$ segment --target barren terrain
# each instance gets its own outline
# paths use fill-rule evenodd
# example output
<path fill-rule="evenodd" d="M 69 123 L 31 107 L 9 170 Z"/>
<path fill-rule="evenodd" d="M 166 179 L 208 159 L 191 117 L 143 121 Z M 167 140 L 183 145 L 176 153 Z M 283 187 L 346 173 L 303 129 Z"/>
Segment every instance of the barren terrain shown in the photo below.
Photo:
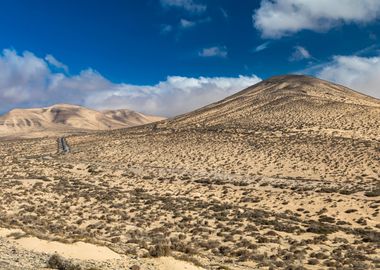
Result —
<path fill-rule="evenodd" d="M 283 76 L 269 79 L 224 100 L 183 116 L 144 126 L 85 135 L 66 137 L 72 152 L 58 155 L 56 140 L 52 138 L 0 141 L 0 226 L 5 233 L 0 233 L 0 269 L 41 269 L 52 265 L 49 259 L 54 251 L 72 262 L 69 269 L 149 269 L 379 269 L 380 262 L 380 101 L 334 84 L 303 76 Z M 65 248 L 44 250 L 39 246 L 30 249 L 30 242 L 39 240 L 70 245 L 81 243 L 94 245 L 88 248 L 107 248 L 106 254 L 116 254 L 117 258 L 110 257 L 100 261 L 95 258 L 78 258 L 65 254 Z"/>
<path fill-rule="evenodd" d="M 64 135 L 88 133 L 94 131 L 115 129 L 129 127 L 151 123 L 157 121 L 163 120 L 163 117 L 146 115 L 126 109 L 114 110 L 98 111 L 75 105 L 67 104 L 58 104 L 44 108 L 22 109 L 14 109 L 4 115 L 0 116 L 0 139 L 30 138 L 47 137 L 55 137 Z"/>

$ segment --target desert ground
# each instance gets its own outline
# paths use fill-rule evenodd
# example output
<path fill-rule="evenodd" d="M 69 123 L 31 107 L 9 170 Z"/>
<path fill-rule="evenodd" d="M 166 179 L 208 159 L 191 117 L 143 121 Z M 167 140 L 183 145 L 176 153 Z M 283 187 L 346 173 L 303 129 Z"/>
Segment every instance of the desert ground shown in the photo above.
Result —
<path fill-rule="evenodd" d="M 380 101 L 334 84 L 303 76 L 283 76 L 270 79 L 219 102 L 179 117 L 139 127 L 65 137 L 70 147 L 69 154 L 58 151 L 56 137 L 0 141 L 0 269 L 192 269 L 380 269 Z"/>

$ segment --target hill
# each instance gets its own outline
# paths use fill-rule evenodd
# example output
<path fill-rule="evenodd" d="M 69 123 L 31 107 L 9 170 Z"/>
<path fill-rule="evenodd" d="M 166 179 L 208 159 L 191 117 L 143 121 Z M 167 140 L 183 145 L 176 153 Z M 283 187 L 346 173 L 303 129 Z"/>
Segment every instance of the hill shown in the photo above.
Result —
<path fill-rule="evenodd" d="M 367 136 L 374 138 L 380 134 L 380 100 L 364 95 L 345 87 L 315 78 L 301 75 L 289 75 L 285 76 L 277 76 L 261 82 L 223 100 L 197 110 L 162 123 L 161 127 L 183 128 L 198 127 L 219 129 L 241 129 L 253 131 L 284 130 L 308 131 L 318 129 L 327 133 L 336 132 L 347 135 L 351 133 L 359 136 Z"/>
<path fill-rule="evenodd" d="M 26 138 L 46 136 L 58 136 L 66 134 L 74 134 L 83 133 L 100 130 L 108 130 L 145 124 L 164 119 L 160 117 L 150 116 L 128 110 L 119 110 L 97 111 L 76 105 L 64 104 L 59 104 L 44 108 L 22 109 L 15 109 L 0 117 L 0 137 L 11 138 Z"/>

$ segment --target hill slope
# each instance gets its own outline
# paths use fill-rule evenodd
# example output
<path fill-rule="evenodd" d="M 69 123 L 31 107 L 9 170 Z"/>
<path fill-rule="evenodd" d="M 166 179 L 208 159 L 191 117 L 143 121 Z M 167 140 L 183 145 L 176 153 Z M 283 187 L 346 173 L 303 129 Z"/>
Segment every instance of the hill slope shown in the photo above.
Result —
<path fill-rule="evenodd" d="M 59 104 L 44 108 L 22 109 L 15 109 L 0 117 L 0 137 L 24 137 L 57 136 L 57 135 L 77 133 L 100 130 L 108 130 L 145 124 L 164 119 L 159 117 L 143 115 L 143 114 L 128 110 L 110 110 L 101 112 L 79 106 L 66 104 Z"/>
<path fill-rule="evenodd" d="M 257 84 L 218 102 L 165 122 L 166 126 L 176 128 L 201 127 L 226 129 L 231 128 L 239 128 L 247 130 L 301 130 L 320 129 L 328 132 L 341 131 L 339 132 L 354 131 L 358 135 L 374 137 L 380 134 L 380 100 L 361 94 L 345 87 L 315 78 L 299 75 L 290 75 L 286 76 L 276 76 Z"/>
<path fill-rule="evenodd" d="M 142 125 L 153 122 L 160 121 L 164 119 L 163 117 L 147 115 L 126 109 L 121 109 L 117 110 L 109 110 L 103 111 L 103 114 L 107 117 L 111 119 L 120 123 L 122 123 L 126 126 L 130 127 L 135 126 Z"/>

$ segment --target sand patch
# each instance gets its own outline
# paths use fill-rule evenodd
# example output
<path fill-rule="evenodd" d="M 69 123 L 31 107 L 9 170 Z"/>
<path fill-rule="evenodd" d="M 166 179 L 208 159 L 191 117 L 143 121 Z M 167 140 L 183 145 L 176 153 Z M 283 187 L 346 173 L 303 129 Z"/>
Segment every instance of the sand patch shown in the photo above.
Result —
<path fill-rule="evenodd" d="M 154 260 L 155 268 L 156 266 L 158 270 L 204 270 L 204 268 L 198 267 L 190 263 L 184 261 L 176 260 L 175 258 L 171 257 L 161 257 L 159 258 Z"/>
<path fill-rule="evenodd" d="M 5 237 L 3 238 L 10 236 L 11 234 L 18 233 L 23 233 L 23 231 L 18 229 L 10 229 L 0 228 L 0 237 Z"/>
<path fill-rule="evenodd" d="M 77 242 L 72 244 L 61 243 L 56 241 L 50 241 L 44 240 L 34 237 L 22 237 L 18 239 L 12 238 L 12 234 L 17 233 L 22 233 L 22 230 L 10 229 L 0 229 L 0 237 L 5 237 L 21 246 L 24 249 L 33 251 L 38 252 L 51 254 L 56 253 L 64 257 L 73 259 L 86 260 L 105 261 L 110 260 L 121 259 L 121 256 L 107 247 L 81 242 Z"/>

